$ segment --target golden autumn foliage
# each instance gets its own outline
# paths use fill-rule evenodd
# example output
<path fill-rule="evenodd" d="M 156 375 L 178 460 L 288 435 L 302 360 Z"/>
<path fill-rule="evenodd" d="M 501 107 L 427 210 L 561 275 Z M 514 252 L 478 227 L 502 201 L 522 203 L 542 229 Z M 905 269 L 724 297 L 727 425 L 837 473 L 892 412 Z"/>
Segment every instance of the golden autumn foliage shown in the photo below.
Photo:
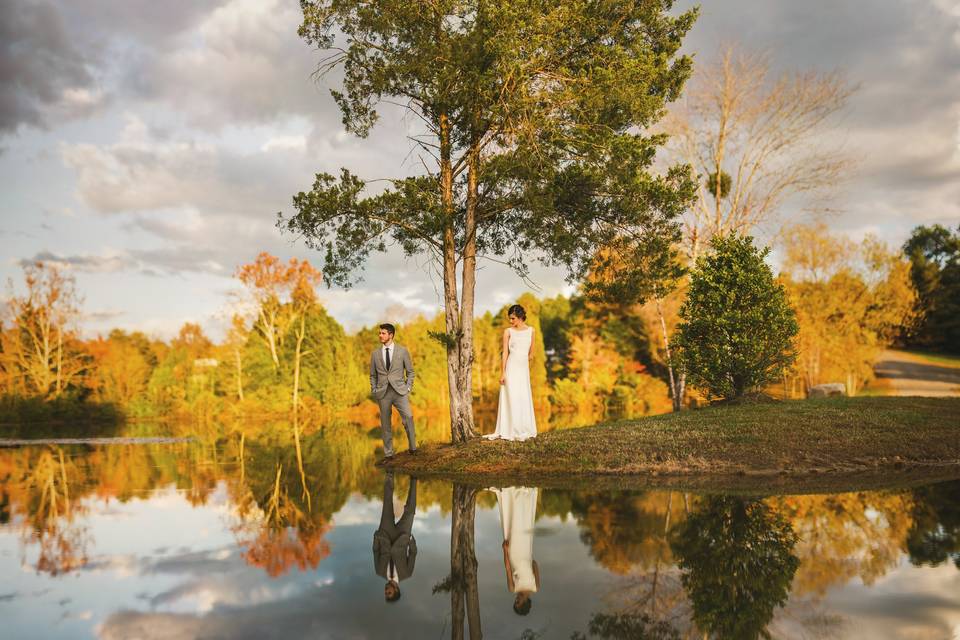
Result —
<path fill-rule="evenodd" d="M 797 340 L 798 358 L 785 383 L 791 394 L 803 392 L 815 385 L 828 382 L 843 382 L 851 396 L 873 378 L 873 364 L 880 351 L 888 345 L 909 320 L 915 301 L 915 294 L 909 278 L 909 263 L 871 236 L 858 245 L 830 233 L 826 226 L 821 224 L 794 226 L 786 232 L 784 270 L 781 277 L 796 313 L 800 329 Z"/>

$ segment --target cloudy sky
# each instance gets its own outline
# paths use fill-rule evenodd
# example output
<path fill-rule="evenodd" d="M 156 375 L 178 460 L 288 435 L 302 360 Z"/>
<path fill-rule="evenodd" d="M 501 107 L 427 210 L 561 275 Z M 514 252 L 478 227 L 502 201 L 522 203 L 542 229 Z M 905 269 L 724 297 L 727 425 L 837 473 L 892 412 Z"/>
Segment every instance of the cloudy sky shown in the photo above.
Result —
<path fill-rule="evenodd" d="M 291 195 L 309 186 L 315 173 L 347 167 L 369 179 L 417 171 L 406 135 L 412 123 L 389 111 L 366 141 L 345 134 L 327 86 L 310 81 L 318 54 L 296 36 L 300 5 L 292 0 L 83 0 L 0 0 L 0 279 L 18 281 L 23 260 L 53 260 L 69 265 L 85 298 L 85 331 L 89 336 L 116 326 L 168 337 L 185 321 L 199 322 L 214 336 L 219 335 L 235 283 L 233 270 L 263 249 L 281 257 L 319 258 L 275 229 L 275 213 L 290 210 Z M 960 222 L 960 0 L 764 0 L 706 0 L 685 48 L 704 60 L 722 43 L 737 41 L 752 49 L 768 50 L 777 70 L 839 70 L 860 87 L 830 134 L 859 160 L 857 172 L 837 197 L 834 227 L 856 239 L 871 231 L 898 245 L 916 224 Z M 364 283 L 349 291 L 323 290 L 322 301 L 348 329 L 413 312 L 433 313 L 440 308 L 439 285 L 426 264 L 389 253 L 370 262 Z M 478 284 L 479 310 L 496 309 L 526 289 L 526 285 L 497 265 L 486 264 Z M 533 275 L 542 295 L 555 295 L 567 286 L 560 271 L 537 269 Z"/>

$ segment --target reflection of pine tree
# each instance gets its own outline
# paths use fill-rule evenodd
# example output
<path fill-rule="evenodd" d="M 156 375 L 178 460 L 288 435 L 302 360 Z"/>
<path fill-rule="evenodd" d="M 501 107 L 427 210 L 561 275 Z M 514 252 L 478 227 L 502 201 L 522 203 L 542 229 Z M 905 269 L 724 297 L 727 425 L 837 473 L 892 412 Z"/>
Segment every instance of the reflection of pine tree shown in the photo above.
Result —
<path fill-rule="evenodd" d="M 683 572 L 682 580 L 693 608 L 693 617 L 698 626 L 722 639 L 736 639 L 769 638 L 766 627 L 772 618 L 775 609 L 787 601 L 791 581 L 800 561 L 791 553 L 798 539 L 789 524 L 762 502 L 734 497 L 716 496 L 706 498 L 701 508 L 672 531 L 671 548 Z"/>
<path fill-rule="evenodd" d="M 960 481 L 951 481 L 921 488 L 914 491 L 914 524 L 908 535 L 906 546 L 910 556 L 911 563 L 917 566 L 926 565 L 936 566 L 950 559 L 960 570 Z"/>
<path fill-rule="evenodd" d="M 667 622 L 654 620 L 645 614 L 601 614 L 592 615 L 589 625 L 589 635 L 575 633 L 571 636 L 571 640 L 680 640 L 680 633 Z"/>

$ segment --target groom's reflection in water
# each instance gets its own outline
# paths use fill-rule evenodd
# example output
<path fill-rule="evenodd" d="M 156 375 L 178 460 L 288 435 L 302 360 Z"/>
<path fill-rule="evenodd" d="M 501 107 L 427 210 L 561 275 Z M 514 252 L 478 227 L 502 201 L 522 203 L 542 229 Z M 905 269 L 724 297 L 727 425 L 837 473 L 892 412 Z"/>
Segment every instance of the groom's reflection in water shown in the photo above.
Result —
<path fill-rule="evenodd" d="M 502 546 L 508 591 L 515 594 L 513 609 L 519 615 L 528 615 L 532 606 L 532 594 L 539 590 L 540 583 L 539 568 L 533 557 L 533 534 L 536 515 L 538 489 L 523 487 L 509 487 L 502 489 L 493 489 L 497 496 L 504 541 Z"/>
<path fill-rule="evenodd" d="M 411 477 L 409 490 L 400 520 L 395 521 L 394 507 L 393 503 L 394 475 L 390 471 L 385 475 L 383 503 L 380 524 L 373 537 L 373 552 L 375 573 L 387 580 L 384 589 L 386 602 L 395 602 L 401 597 L 400 582 L 413 574 L 417 550 L 415 539 L 412 535 L 412 527 L 416 509 L 416 494 L 417 480 Z"/>

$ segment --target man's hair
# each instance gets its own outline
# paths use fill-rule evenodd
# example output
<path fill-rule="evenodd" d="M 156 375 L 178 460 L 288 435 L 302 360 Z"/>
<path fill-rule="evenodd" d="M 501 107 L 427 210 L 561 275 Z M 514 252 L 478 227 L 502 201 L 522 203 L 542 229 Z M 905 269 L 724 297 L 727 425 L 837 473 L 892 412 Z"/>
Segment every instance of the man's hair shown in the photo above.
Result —
<path fill-rule="evenodd" d="M 514 603 L 513 610 L 519 615 L 523 616 L 527 615 L 530 611 L 532 606 L 532 600 L 528 595 L 521 604 Z"/>
<path fill-rule="evenodd" d="M 398 585 L 393 585 L 394 587 L 392 595 L 385 595 L 385 600 L 390 603 L 395 602 L 401 598 L 401 592 Z"/>
<path fill-rule="evenodd" d="M 379 325 L 379 329 L 387 330 L 391 335 L 395 335 L 396 331 L 395 326 L 389 323 L 383 323 Z"/>

